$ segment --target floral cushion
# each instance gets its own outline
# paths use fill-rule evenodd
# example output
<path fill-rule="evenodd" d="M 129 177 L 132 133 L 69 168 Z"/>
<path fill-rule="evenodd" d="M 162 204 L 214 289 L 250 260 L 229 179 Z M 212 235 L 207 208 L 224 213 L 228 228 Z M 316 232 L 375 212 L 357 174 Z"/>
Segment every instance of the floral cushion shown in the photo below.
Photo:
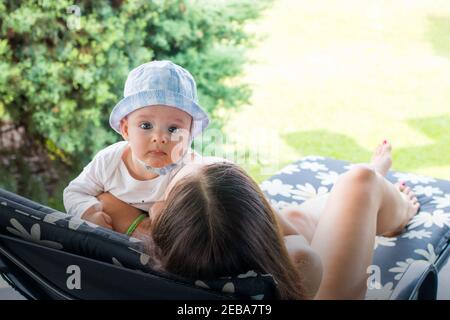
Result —
<path fill-rule="evenodd" d="M 264 299 L 273 299 L 276 285 L 272 276 L 250 271 L 242 275 L 212 280 L 184 279 L 171 275 L 160 273 L 151 268 L 152 262 L 151 257 L 144 253 L 142 241 L 103 228 L 60 212 L 4 190 L 0 189 L 0 234 L 19 238 L 45 246 L 106 262 L 125 268 L 143 271 L 160 277 L 172 279 L 197 287 L 211 289 L 222 293 L 226 296 L 241 298 Z M 393 238 L 377 237 L 375 245 L 375 252 L 372 267 L 381 269 L 380 290 L 375 286 L 367 292 L 367 299 L 388 299 L 407 268 L 413 261 L 424 260 L 434 263 L 441 253 L 450 236 L 450 182 L 406 173 L 389 172 L 387 178 L 392 181 L 403 180 L 413 188 L 421 204 L 420 211 L 412 220 L 403 234 Z M 280 209 L 290 204 L 299 204 L 312 197 L 329 192 L 338 175 L 350 169 L 351 163 L 321 157 L 309 156 L 289 165 L 261 185 L 274 207 Z"/>
<path fill-rule="evenodd" d="M 152 267 L 155 263 L 149 255 L 145 253 L 143 242 L 138 239 L 121 234 L 44 206 L 0 188 L 0 234 L 15 237 L 47 247 L 109 263 L 125 268 L 142 271 L 155 275 L 164 279 L 175 280 L 179 283 L 205 289 L 209 289 L 222 294 L 224 298 L 253 299 L 275 299 L 276 283 L 272 276 L 268 274 L 262 274 L 252 271 L 237 276 L 214 279 L 186 279 L 170 274 L 155 271 Z M 176 282 L 172 281 L 175 287 Z"/>
<path fill-rule="evenodd" d="M 404 181 L 413 189 L 421 205 L 419 212 L 410 222 L 404 232 L 396 237 L 376 236 L 373 264 L 369 270 L 377 270 L 381 271 L 379 283 L 375 283 L 368 288 L 366 299 L 388 299 L 409 265 L 416 260 L 425 260 L 434 264 L 448 242 L 450 237 L 450 181 L 441 180 L 408 173 L 390 171 L 386 178 L 392 182 Z M 353 165 L 347 162 L 316 156 L 309 156 L 287 166 L 268 180 L 263 182 L 261 186 L 275 208 L 279 210 L 291 204 L 298 205 L 306 200 L 329 192 L 339 175 L 349 169 Z"/>

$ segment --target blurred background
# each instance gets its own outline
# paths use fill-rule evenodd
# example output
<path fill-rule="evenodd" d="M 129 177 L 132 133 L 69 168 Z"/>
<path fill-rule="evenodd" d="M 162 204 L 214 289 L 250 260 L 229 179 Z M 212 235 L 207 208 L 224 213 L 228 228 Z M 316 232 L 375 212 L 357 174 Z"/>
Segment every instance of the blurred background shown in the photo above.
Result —
<path fill-rule="evenodd" d="M 377 144 L 386 138 L 394 147 L 394 169 L 450 180 L 450 0 L 374 0 L 304 1 L 300 0 L 86 1 L 0 1 L 0 187 L 62 210 L 62 191 L 100 149 L 121 139 L 108 125 L 109 112 L 122 96 L 125 79 L 131 69 L 150 60 L 170 59 L 188 69 L 197 81 L 201 105 L 210 113 L 212 124 L 201 142 L 194 142 L 194 148 L 205 153 L 231 158 L 246 169 L 259 183 L 289 163 L 307 155 L 318 155 L 356 162 L 368 161 Z"/>

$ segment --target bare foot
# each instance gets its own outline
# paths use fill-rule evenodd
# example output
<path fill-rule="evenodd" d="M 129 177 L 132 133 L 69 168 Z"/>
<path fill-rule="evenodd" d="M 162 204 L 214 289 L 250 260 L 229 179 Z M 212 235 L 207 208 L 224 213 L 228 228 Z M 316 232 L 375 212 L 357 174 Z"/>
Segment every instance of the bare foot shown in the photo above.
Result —
<path fill-rule="evenodd" d="M 381 175 L 386 176 L 388 172 L 392 165 L 392 154 L 391 156 L 392 147 L 390 143 L 385 140 L 384 139 L 383 143 L 379 144 L 376 149 L 373 155 L 371 163 L 375 170 L 381 174 Z"/>
<path fill-rule="evenodd" d="M 395 184 L 401 194 L 404 201 L 403 205 L 404 215 L 403 223 L 402 223 L 397 230 L 383 234 L 383 235 L 388 237 L 395 236 L 401 233 L 413 216 L 418 212 L 420 205 L 417 198 L 411 188 L 407 186 L 404 183 L 400 182 Z"/>

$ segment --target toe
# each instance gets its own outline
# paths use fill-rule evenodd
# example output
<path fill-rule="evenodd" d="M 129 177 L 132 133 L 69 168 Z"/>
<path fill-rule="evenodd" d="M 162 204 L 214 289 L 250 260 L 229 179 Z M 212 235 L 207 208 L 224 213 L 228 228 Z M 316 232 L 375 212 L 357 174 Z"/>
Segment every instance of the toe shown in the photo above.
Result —
<path fill-rule="evenodd" d="M 385 150 L 390 152 L 391 150 L 392 152 L 392 145 L 390 143 L 386 143 L 384 146 L 384 148 Z"/>
<path fill-rule="evenodd" d="M 390 151 L 392 148 L 391 144 L 386 140 L 383 140 L 382 145 L 383 149 Z"/>

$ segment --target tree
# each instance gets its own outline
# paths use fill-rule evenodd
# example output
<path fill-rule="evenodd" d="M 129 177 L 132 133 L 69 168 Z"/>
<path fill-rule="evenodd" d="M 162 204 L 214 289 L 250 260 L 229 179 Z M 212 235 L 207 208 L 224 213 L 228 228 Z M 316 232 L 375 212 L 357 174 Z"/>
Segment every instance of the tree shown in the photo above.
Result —
<path fill-rule="evenodd" d="M 101 148 L 121 138 L 109 128 L 108 121 L 110 110 L 122 97 L 124 83 L 129 71 L 140 64 L 152 60 L 170 59 L 188 69 L 194 76 L 198 84 L 200 102 L 209 112 L 213 119 L 214 127 L 220 128 L 222 124 L 218 110 L 236 107 L 247 101 L 250 91 L 246 85 L 233 85 L 231 80 L 240 74 L 246 59 L 244 50 L 253 44 L 254 36 L 245 32 L 245 23 L 258 17 L 272 0 L 208 1 L 157 0 L 151 1 L 77 1 L 75 5 L 70 1 L 0 1 L 0 123 L 2 130 L 0 142 L 0 159 L 2 163 L 0 185 L 18 193 L 62 208 L 60 198 L 61 189 Z M 21 136 L 19 145 L 11 145 L 8 136 Z"/>

